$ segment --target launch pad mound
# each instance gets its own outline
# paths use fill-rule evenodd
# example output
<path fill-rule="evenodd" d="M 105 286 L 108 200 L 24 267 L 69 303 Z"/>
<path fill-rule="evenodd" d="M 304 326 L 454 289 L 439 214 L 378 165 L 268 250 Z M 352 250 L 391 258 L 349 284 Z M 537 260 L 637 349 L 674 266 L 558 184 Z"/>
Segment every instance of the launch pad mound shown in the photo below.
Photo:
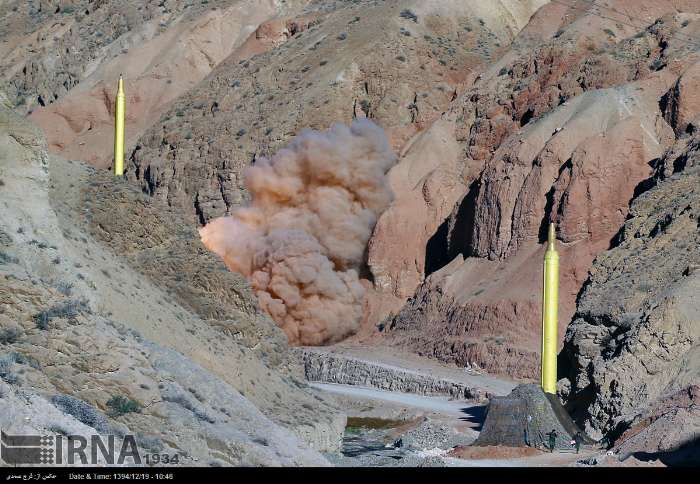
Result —
<path fill-rule="evenodd" d="M 523 384 L 518 386 L 508 396 L 491 398 L 481 433 L 473 445 L 478 447 L 491 446 L 522 447 L 549 448 L 549 438 L 547 434 L 554 429 L 556 433 L 555 448 L 560 450 L 571 449 L 571 441 L 573 437 L 579 430 L 559 401 L 557 396 L 552 394 L 546 394 L 538 384 Z M 593 444 L 594 442 L 582 432 L 583 438 L 583 444 Z"/>

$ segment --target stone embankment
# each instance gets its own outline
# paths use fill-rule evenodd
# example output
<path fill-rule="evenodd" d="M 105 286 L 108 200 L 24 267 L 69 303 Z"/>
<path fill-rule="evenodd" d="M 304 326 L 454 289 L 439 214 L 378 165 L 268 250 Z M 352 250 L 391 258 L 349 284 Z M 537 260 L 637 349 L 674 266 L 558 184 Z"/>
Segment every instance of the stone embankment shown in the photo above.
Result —
<path fill-rule="evenodd" d="M 369 387 L 389 391 L 436 396 L 449 396 L 455 398 L 480 401 L 490 398 L 491 393 L 482 389 L 463 382 L 438 377 L 386 364 L 366 361 L 321 350 L 300 347 L 298 351 L 303 364 L 306 379 L 313 382 L 333 383 Z"/>

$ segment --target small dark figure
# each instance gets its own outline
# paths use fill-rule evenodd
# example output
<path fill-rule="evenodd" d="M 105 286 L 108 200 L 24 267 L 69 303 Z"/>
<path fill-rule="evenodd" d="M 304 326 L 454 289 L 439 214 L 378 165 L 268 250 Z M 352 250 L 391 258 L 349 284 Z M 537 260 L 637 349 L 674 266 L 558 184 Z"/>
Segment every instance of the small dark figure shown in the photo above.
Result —
<path fill-rule="evenodd" d="M 526 425 L 525 423 L 524 436 L 525 442 L 527 446 L 531 446 L 529 435 L 529 426 L 532 419 L 532 415 L 528 415 L 527 418 Z"/>
<path fill-rule="evenodd" d="M 546 434 L 549 438 L 549 441 L 550 453 L 552 453 L 554 449 L 556 442 L 557 433 L 555 429 L 552 429 L 552 431 Z"/>
<path fill-rule="evenodd" d="M 577 455 L 579 453 L 581 444 L 583 440 L 583 437 L 580 431 L 575 434 L 574 438 L 576 450 Z"/>

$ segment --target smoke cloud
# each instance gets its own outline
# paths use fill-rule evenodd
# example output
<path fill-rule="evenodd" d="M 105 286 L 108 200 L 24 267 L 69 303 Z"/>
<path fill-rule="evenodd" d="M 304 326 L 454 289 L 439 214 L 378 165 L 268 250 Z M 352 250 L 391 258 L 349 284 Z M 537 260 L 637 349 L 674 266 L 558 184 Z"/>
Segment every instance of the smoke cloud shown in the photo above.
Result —
<path fill-rule="evenodd" d="M 350 127 L 336 123 L 326 133 L 305 129 L 286 147 L 269 159 L 261 158 L 245 171 L 245 184 L 252 198 L 249 205 L 236 210 L 229 216 L 215 219 L 199 230 L 204 245 L 223 259 L 230 270 L 241 273 L 248 278 L 258 298 L 260 305 L 286 333 L 291 344 L 314 345 L 333 343 L 353 334 L 359 328 L 365 294 L 359 275 L 367 243 L 378 217 L 388 206 L 392 197 L 386 174 L 396 159 L 381 128 L 367 119 L 354 121 Z"/>

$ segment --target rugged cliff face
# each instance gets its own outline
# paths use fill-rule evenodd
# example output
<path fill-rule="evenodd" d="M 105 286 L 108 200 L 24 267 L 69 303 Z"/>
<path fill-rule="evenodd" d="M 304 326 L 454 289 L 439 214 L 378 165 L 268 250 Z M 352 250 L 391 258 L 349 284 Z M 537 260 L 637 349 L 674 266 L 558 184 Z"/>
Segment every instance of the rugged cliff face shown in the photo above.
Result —
<path fill-rule="evenodd" d="M 698 433 L 700 429 L 700 407 L 698 403 L 700 396 L 700 387 L 694 385 L 658 400 L 649 407 L 641 411 L 632 424 L 617 440 L 619 442 L 613 450 L 623 459 L 632 456 L 641 459 L 658 459 L 666 465 L 695 465 L 700 459 L 700 445 L 698 441 Z"/>
<path fill-rule="evenodd" d="M 559 383 L 570 408 L 592 433 L 599 436 L 613 431 L 617 436 L 632 423 L 641 411 L 662 398 L 696 384 L 700 378 L 700 269 L 700 140 L 695 131 L 696 124 L 690 123 L 684 129 L 694 134 L 684 134 L 667 154 L 659 161 L 649 189 L 635 199 L 630 208 L 630 215 L 614 242 L 615 247 L 597 257 L 581 293 L 574 318 L 568 329 L 562 356 L 566 378 Z M 675 443 L 683 444 L 686 436 L 679 436 Z"/>
<path fill-rule="evenodd" d="M 696 110 L 696 46 L 688 41 L 698 29 L 697 4 L 681 1 L 631 3 L 621 0 L 602 5 L 586 2 L 500 1 L 472 4 L 436 2 L 268 2 L 251 18 L 239 15 L 252 10 L 245 1 L 186 6 L 186 2 L 166 2 L 158 8 L 120 12 L 131 20 L 124 36 L 108 14 L 117 7 L 106 1 L 85 15 L 78 2 L 56 18 L 33 6 L 16 6 L 24 27 L 2 45 L 37 51 L 30 63 L 45 75 L 29 77 L 21 72 L 19 57 L 6 76 L 14 97 L 30 98 L 67 70 L 81 72 L 67 93 L 54 88 L 54 102 L 34 110 L 32 117 L 45 128 L 52 148 L 102 165 L 109 153 L 112 81 L 123 64 L 137 70 L 127 73 L 132 151 L 128 176 L 146 192 L 184 214 L 194 226 L 226 213 L 246 200 L 241 171 L 259 156 L 273 154 L 303 127 L 325 128 L 334 121 L 370 116 L 387 130 L 401 161 L 389 174 L 396 200 L 379 220 L 367 252 L 369 294 L 362 337 L 375 337 L 375 326 L 386 318 L 393 343 L 454 362 L 478 364 L 492 371 L 533 376 L 537 366 L 538 292 L 542 229 L 550 219 L 558 223 L 563 262 L 561 321 L 568 322 L 574 313 L 575 299 L 595 255 L 606 249 L 619 229 L 638 186 L 651 175 L 651 164 L 669 147 Z M 54 45 L 35 32 L 62 21 L 67 31 L 56 37 L 66 43 L 82 29 L 110 30 L 114 35 L 78 46 L 91 62 L 60 55 L 67 68 L 47 62 Z M 122 53 L 126 41 L 139 47 Z M 436 337 L 423 337 L 427 326 Z"/>
<path fill-rule="evenodd" d="M 341 8 L 319 9 L 324 2 L 313 3 L 286 22 L 296 28 L 288 32 L 289 38 L 275 49 L 244 59 L 232 55 L 197 87 L 181 98 L 136 144 L 128 176 L 139 181 L 145 191 L 193 216 L 193 220 L 203 224 L 239 205 L 245 197 L 241 175 L 242 169 L 255 161 L 257 156 L 268 156 L 278 150 L 303 128 L 325 129 L 337 121 L 348 123 L 355 117 L 370 117 L 386 130 L 397 150 L 437 119 L 455 97 L 459 85 L 509 41 L 523 21 L 541 2 L 529 1 L 527 9 L 517 2 L 495 1 L 486 8 L 466 5 L 462 2 L 384 2 L 364 1 L 343 4 Z M 267 25 L 259 34 L 263 35 L 274 27 Z M 512 9 L 514 16 L 506 16 Z"/>
<path fill-rule="evenodd" d="M 192 88 L 226 58 L 243 58 L 272 47 L 287 30 L 270 31 L 261 26 L 272 19 L 297 9 L 305 1 L 239 0 L 136 2 L 78 0 L 74 1 L 7 1 L 0 9 L 0 19 L 7 34 L 0 45 L 2 79 L 19 112 L 30 112 L 32 120 L 44 130 L 50 150 L 68 158 L 81 159 L 101 168 L 111 164 L 112 119 L 116 81 L 121 73 L 125 76 L 127 97 L 127 148 L 132 149 L 136 139 L 170 107 L 176 98 Z"/>
<path fill-rule="evenodd" d="M 696 101 L 688 93 L 693 80 L 698 47 L 686 38 L 697 27 L 697 5 L 643 4 L 650 16 L 643 22 L 620 1 L 603 11 L 589 3 L 569 8 L 558 1 L 539 10 L 502 60 L 483 73 L 443 117 L 455 126 L 448 129 L 456 143 L 457 161 L 444 162 L 462 176 L 453 207 L 420 250 L 403 242 L 413 226 L 406 222 L 403 238 L 387 238 L 381 218 L 370 247 L 369 266 L 385 269 L 375 285 L 378 292 L 409 300 L 400 310 L 377 311 L 379 317 L 390 314 L 382 324 L 393 344 L 460 364 L 476 364 L 498 373 L 535 377 L 538 367 L 543 229 L 550 220 L 556 222 L 562 262 L 560 326 L 561 338 L 574 313 L 576 298 L 596 254 L 608 249 L 628 213 L 630 201 L 642 191 L 658 160 L 684 130 L 674 119 L 688 119 Z M 421 185 L 424 193 L 437 193 L 428 181 Z M 382 264 L 382 253 L 391 253 L 391 265 Z M 675 108 L 675 100 L 683 98 L 683 108 Z M 685 8 L 684 13 L 674 13 L 677 6 Z M 401 210 L 397 204 L 387 217 Z"/>
<path fill-rule="evenodd" d="M 79 162 L 69 162 L 47 153 L 46 142 L 38 129 L 3 105 L 0 109 L 0 277 L 0 398 L 4 405 L 0 423 L 8 431 L 40 431 L 44 433 L 132 433 L 143 451 L 179 453 L 181 465 L 325 465 L 325 460 L 317 451 L 338 448 L 345 417 L 302 384 L 303 370 L 288 354 L 285 338 L 271 320 L 260 313 L 243 279 L 229 271 L 200 244 L 196 230 L 165 206 L 154 203 L 134 187 Z M 130 404 L 115 407 L 115 396 Z"/>
<path fill-rule="evenodd" d="M 19 139 L 38 161 L 16 180 L 3 171 L 4 195 L 11 186 L 16 200 L 4 211 L 2 266 L 16 290 L 3 296 L 24 315 L 73 300 L 62 292 L 68 283 L 104 321 L 105 348 L 114 343 L 108 313 L 123 315 L 125 327 L 135 328 L 160 348 L 172 348 L 240 392 L 268 418 L 276 416 L 278 401 L 293 402 L 278 424 L 323 447 L 337 437 L 338 416 L 326 408 L 321 427 L 294 423 L 289 415 L 313 418 L 316 401 L 294 383 L 282 336 L 256 306 L 241 278 L 228 272 L 198 243 L 195 228 L 247 201 L 241 172 L 260 156 L 274 154 L 304 127 L 325 129 L 333 122 L 368 116 L 385 129 L 400 160 L 388 175 L 395 198 L 377 223 L 367 248 L 363 283 L 369 291 L 358 341 L 388 345 L 497 373 L 532 379 L 538 368 L 543 227 L 555 221 L 562 264 L 560 326 L 563 343 L 560 390 L 577 418 L 593 435 L 630 439 L 629 450 L 655 439 L 661 423 L 634 434 L 657 416 L 665 397 L 691 392 L 698 373 L 697 338 L 697 175 L 700 68 L 700 8 L 695 0 L 497 0 L 478 2 L 431 0 L 164 1 L 151 3 L 15 0 L 0 5 L 0 75 L 14 109 L 43 128 L 49 150 L 103 168 L 110 164 L 113 83 L 122 70 L 127 79 L 129 142 L 128 183 L 116 184 L 106 173 L 46 155 L 39 135 L 23 136 L 17 127 L 5 142 Z M 41 210 L 56 215 L 33 235 L 8 215 L 14 210 L 39 224 Z M 69 256 L 75 271 L 52 272 L 65 267 L 63 248 L 80 247 L 82 236 L 96 248 Z M 123 305 L 120 300 L 144 293 L 156 294 L 147 305 Z M 45 334 L 20 317 L 23 332 L 40 342 Z M 37 190 L 38 204 L 23 206 L 23 189 Z M 690 404 L 678 411 L 676 422 L 688 422 L 694 414 Z M 55 332 L 88 330 L 59 319 Z M 103 255 L 114 270 L 89 270 Z M 149 282 L 124 286 L 114 273 Z M 108 393 L 80 395 L 98 406 Z M 663 450 L 690 437 L 669 435 Z M 275 383 L 264 389 L 254 383 L 263 374 Z M 105 297 L 102 286 L 124 293 L 120 298 Z M 31 293 L 31 305 L 14 294 Z M 207 336 L 193 341 L 190 328 Z M 130 387 L 135 399 L 151 398 Z M 42 180 L 38 189 L 23 179 Z M 81 321 L 77 305 L 68 311 Z M 52 159 L 58 170 L 44 171 Z"/>

